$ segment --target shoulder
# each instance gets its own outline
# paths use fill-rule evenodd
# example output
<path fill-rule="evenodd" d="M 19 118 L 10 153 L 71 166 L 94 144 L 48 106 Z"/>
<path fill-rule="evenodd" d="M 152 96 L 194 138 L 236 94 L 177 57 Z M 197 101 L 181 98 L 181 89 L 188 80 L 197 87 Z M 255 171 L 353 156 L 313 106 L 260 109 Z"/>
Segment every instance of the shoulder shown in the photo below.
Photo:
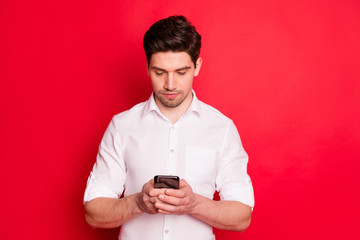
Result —
<path fill-rule="evenodd" d="M 126 122 L 131 122 L 135 121 L 143 116 L 144 110 L 147 103 L 147 101 L 145 101 L 137 104 L 131 108 L 125 111 L 119 113 L 113 116 L 112 122 L 116 125 Z"/>
<path fill-rule="evenodd" d="M 232 120 L 228 117 L 226 116 L 217 109 L 199 100 L 199 104 L 201 108 L 201 115 L 209 120 L 221 122 L 224 124 L 231 124 L 232 122 Z"/>

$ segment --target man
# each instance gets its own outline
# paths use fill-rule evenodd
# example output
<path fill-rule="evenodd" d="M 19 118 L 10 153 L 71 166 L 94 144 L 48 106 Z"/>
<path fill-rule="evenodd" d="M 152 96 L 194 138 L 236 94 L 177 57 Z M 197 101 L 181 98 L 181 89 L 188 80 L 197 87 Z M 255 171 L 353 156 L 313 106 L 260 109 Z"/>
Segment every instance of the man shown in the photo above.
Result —
<path fill-rule="evenodd" d="M 147 59 L 147 68 L 152 84 L 153 92 L 148 101 L 138 104 L 129 110 L 114 116 L 105 133 L 99 148 L 97 159 L 89 178 L 84 198 L 87 222 L 93 227 L 108 228 L 122 226 L 120 238 L 124 240 L 152 239 L 156 240 L 163 239 L 215 239 L 211 227 L 236 231 L 244 231 L 249 225 L 254 202 L 252 185 L 247 172 L 247 155 L 242 146 L 240 138 L 233 122 L 215 109 L 198 100 L 192 88 L 193 78 L 198 75 L 203 61 L 199 56 L 201 44 L 201 38 L 192 25 L 182 16 L 172 16 L 155 23 L 146 33 L 144 39 L 144 47 Z M 179 189 L 154 188 L 153 176 L 158 174 L 176 175 L 181 177 Z M 221 201 L 212 200 L 215 190 L 219 191 Z M 123 192 L 124 197 L 120 198 Z"/>

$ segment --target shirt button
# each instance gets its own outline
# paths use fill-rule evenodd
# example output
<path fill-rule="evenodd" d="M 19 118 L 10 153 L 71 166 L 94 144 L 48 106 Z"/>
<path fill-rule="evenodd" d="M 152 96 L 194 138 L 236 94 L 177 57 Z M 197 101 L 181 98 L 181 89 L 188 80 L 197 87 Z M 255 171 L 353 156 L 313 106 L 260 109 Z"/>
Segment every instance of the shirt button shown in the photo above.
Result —
<path fill-rule="evenodd" d="M 165 230 L 165 233 L 168 234 L 169 232 L 169 230 Z"/>
<path fill-rule="evenodd" d="M 170 152 L 173 153 L 176 151 L 174 149 L 170 149 Z"/>
<path fill-rule="evenodd" d="M 175 127 L 173 126 L 170 128 L 173 130 L 175 130 Z"/>

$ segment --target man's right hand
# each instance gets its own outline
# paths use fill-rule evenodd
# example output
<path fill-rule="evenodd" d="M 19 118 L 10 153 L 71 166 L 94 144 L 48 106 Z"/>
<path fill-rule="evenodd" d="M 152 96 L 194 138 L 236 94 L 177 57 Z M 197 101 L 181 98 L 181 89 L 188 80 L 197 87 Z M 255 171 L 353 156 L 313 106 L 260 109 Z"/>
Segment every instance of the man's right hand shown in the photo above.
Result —
<path fill-rule="evenodd" d="M 155 189 L 154 186 L 154 181 L 152 178 L 151 180 L 143 185 L 142 191 L 138 194 L 136 202 L 140 210 L 149 214 L 157 214 L 158 210 L 155 206 L 155 202 L 159 202 L 158 195 L 160 194 L 164 194 L 165 189 Z"/>

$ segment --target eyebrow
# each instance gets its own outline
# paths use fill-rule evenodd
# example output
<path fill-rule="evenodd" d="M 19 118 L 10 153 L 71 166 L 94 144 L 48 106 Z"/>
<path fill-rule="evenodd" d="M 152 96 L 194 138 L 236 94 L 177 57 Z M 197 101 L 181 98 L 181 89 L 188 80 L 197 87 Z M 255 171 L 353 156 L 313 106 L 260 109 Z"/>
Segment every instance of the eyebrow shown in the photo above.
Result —
<path fill-rule="evenodd" d="M 188 66 L 186 66 L 175 70 L 176 71 L 180 71 L 190 69 L 192 68 Z M 151 69 L 153 69 L 161 71 L 168 72 L 166 70 L 155 66 L 152 66 Z"/>

